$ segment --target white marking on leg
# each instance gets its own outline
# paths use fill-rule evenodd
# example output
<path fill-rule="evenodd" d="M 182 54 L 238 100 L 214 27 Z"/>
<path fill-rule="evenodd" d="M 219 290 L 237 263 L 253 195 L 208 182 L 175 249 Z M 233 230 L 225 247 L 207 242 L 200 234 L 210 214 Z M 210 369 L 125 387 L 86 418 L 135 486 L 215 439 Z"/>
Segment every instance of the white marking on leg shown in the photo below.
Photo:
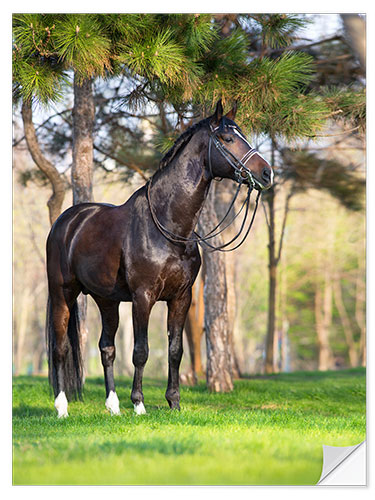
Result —
<path fill-rule="evenodd" d="M 63 418 L 68 417 L 68 402 L 65 394 L 62 390 L 56 398 L 55 401 L 54 405 L 58 413 L 58 418 Z"/>
<path fill-rule="evenodd" d="M 144 406 L 143 402 L 141 402 L 137 404 L 134 404 L 134 410 L 137 415 L 139 415 L 146 414 L 146 410 Z"/>
<path fill-rule="evenodd" d="M 119 415 L 120 413 L 119 401 L 116 392 L 112 391 L 111 390 L 105 403 L 106 408 L 110 411 L 111 415 Z"/>

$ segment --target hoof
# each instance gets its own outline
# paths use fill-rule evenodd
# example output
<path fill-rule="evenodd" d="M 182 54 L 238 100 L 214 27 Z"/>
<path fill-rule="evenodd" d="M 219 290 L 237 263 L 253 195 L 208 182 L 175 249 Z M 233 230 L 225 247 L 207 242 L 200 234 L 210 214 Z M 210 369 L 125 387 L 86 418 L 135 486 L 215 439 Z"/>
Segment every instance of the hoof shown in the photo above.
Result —
<path fill-rule="evenodd" d="M 144 406 L 143 402 L 141 402 L 137 404 L 134 404 L 134 410 L 136 414 L 137 415 L 141 415 L 146 414 L 146 410 Z"/>
<path fill-rule="evenodd" d="M 120 413 L 119 401 L 116 392 L 112 391 L 111 390 L 105 403 L 105 405 L 108 411 L 109 410 L 111 415 L 119 415 Z"/>
<path fill-rule="evenodd" d="M 180 411 L 180 406 L 179 402 L 171 402 L 173 403 L 169 403 L 169 405 L 171 410 L 175 410 Z"/>
<path fill-rule="evenodd" d="M 174 390 L 174 391 L 171 390 L 166 392 L 165 396 L 171 410 L 180 410 L 180 403 L 179 405 L 180 400 L 180 396 L 179 391 Z"/>

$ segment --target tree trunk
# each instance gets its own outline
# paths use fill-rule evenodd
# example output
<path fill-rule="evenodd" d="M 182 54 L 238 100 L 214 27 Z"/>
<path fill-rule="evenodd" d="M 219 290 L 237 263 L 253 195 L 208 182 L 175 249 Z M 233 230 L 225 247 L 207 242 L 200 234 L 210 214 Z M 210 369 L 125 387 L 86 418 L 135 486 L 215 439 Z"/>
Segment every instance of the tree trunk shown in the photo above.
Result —
<path fill-rule="evenodd" d="M 336 276 L 333 281 L 333 287 L 336 306 L 339 313 L 340 317 L 343 327 L 348 348 L 349 359 L 351 368 L 358 366 L 358 356 L 354 340 L 353 333 L 349 318 L 343 301 L 340 281 L 339 276 Z"/>
<path fill-rule="evenodd" d="M 198 278 L 193 287 L 192 294 L 192 302 L 186 319 L 185 328 L 186 337 L 188 341 L 190 355 L 191 365 L 192 379 L 195 384 L 197 378 L 203 375 L 203 370 L 201 356 L 201 341 L 204 330 L 204 299 L 203 295 L 204 289 L 204 284 L 202 278 Z"/>
<path fill-rule="evenodd" d="M 92 83 L 91 79 L 79 80 L 75 74 L 74 81 L 74 97 L 73 120 L 73 157 L 71 177 L 72 177 L 73 205 L 93 201 L 92 179 L 93 173 L 93 138 L 92 138 L 94 119 L 94 103 Z"/>
<path fill-rule="evenodd" d="M 332 295 L 333 291 L 332 286 L 332 272 L 334 253 L 334 228 L 330 226 L 329 237 L 326 243 L 326 247 L 327 253 L 326 258 L 322 261 L 321 252 L 317 252 L 317 261 L 316 268 L 317 274 L 315 296 L 315 321 L 318 344 L 318 370 L 325 371 L 333 368 L 333 356 L 329 341 L 329 335 L 332 323 Z M 324 273 L 324 278 L 323 287 L 319 277 Z"/>
<path fill-rule="evenodd" d="M 204 251 L 204 280 L 205 284 L 204 291 L 205 317 L 204 321 L 206 338 L 207 364 L 207 385 L 210 390 L 216 392 L 227 392 L 233 390 L 232 372 L 231 361 L 228 348 L 230 330 L 229 332 L 227 302 L 227 291 L 225 265 L 225 258 L 223 253 L 217 252 Z M 209 194 L 199 220 L 199 230 L 204 234 L 208 232 L 218 222 L 214 206 L 216 184 L 212 183 Z M 220 234 L 214 241 L 215 245 L 223 243 Z"/>
<path fill-rule="evenodd" d="M 288 334 L 289 324 L 287 314 L 287 271 L 285 254 L 281 260 L 281 274 L 279 291 L 280 301 L 279 316 L 280 314 L 280 325 L 281 347 L 280 357 L 279 364 L 279 371 L 284 372 L 289 371 L 288 340 Z"/>
<path fill-rule="evenodd" d="M 236 355 L 234 333 L 237 308 L 236 291 L 236 279 L 235 272 L 236 252 L 224 252 L 226 281 L 227 291 L 227 305 L 228 319 L 229 337 L 228 350 L 231 362 L 232 377 L 237 378 L 241 377 L 238 360 Z M 224 217 L 228 207 L 236 191 L 236 185 L 230 180 L 225 180 L 216 184 L 215 199 L 215 210 L 217 215 L 217 219 L 220 220 Z M 226 242 L 234 237 L 236 233 L 236 226 L 234 222 L 223 233 Z M 228 216 L 228 220 L 234 217 L 235 211 L 234 206 Z"/>
<path fill-rule="evenodd" d="M 329 342 L 329 328 L 327 319 L 328 317 L 327 310 L 329 295 L 326 291 L 326 285 L 325 287 L 324 300 L 320 283 L 318 283 L 316 287 L 315 296 L 315 314 L 316 330 L 318 341 L 319 354 L 318 369 L 322 371 L 328 370 L 332 368 L 332 354 Z"/>
<path fill-rule="evenodd" d="M 133 335 L 132 312 L 130 303 L 120 303 L 119 311 L 120 323 L 120 331 L 119 333 L 120 337 L 118 342 L 119 344 L 119 354 L 120 368 L 119 370 L 122 375 L 131 376 L 133 373 L 134 368 L 132 363 L 133 341 Z"/>
<path fill-rule="evenodd" d="M 65 184 L 63 179 L 54 165 L 45 158 L 41 151 L 36 134 L 34 125 L 32 119 L 32 107 L 30 101 L 24 101 L 22 104 L 22 116 L 25 135 L 27 145 L 33 160 L 37 166 L 45 175 L 51 184 L 53 192 L 47 203 L 49 214 L 50 224 L 52 225 L 59 215 L 60 215 L 63 201 L 65 196 Z"/>
<path fill-rule="evenodd" d="M 268 231 L 269 235 L 268 252 L 269 285 L 268 296 L 268 308 L 267 329 L 265 351 L 265 373 L 274 373 L 274 355 L 275 333 L 276 311 L 276 293 L 277 265 L 275 245 L 275 224 L 274 201 L 275 194 L 272 187 L 267 194 L 267 201 L 269 209 L 269 218 Z"/>
<path fill-rule="evenodd" d="M 324 291 L 323 304 L 323 325 L 325 336 L 325 340 L 323 344 L 326 352 L 326 363 L 327 369 L 333 369 L 333 357 L 331 348 L 329 340 L 329 335 L 332 324 L 332 300 L 333 296 L 332 281 L 332 276 L 331 269 L 328 263 L 327 263 L 325 271 Z"/>
<path fill-rule="evenodd" d="M 346 35 L 351 43 L 351 47 L 353 51 L 357 56 L 359 60 L 364 74 L 366 73 L 366 21 L 357 14 L 340 14 L 344 25 Z"/>
<path fill-rule="evenodd" d="M 75 73 L 74 80 L 74 96 L 73 119 L 73 156 L 71 176 L 72 181 L 73 201 L 74 205 L 93 201 L 93 189 L 92 185 L 93 171 L 93 136 L 92 138 L 95 110 L 92 83 L 91 79 L 80 80 Z M 86 325 L 87 297 L 81 293 L 77 300 L 80 320 L 80 338 L 82 354 L 84 354 L 88 334 Z"/>

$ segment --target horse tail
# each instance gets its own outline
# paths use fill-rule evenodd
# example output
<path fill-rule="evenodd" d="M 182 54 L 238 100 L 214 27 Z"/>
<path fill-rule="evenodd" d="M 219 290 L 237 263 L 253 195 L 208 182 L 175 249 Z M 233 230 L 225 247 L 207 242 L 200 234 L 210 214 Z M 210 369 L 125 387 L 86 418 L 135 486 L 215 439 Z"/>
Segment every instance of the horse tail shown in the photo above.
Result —
<path fill-rule="evenodd" d="M 65 352 L 62 372 L 64 383 L 64 390 L 68 399 L 82 399 L 83 373 L 83 363 L 81 351 L 79 311 L 77 299 L 71 308 L 66 337 L 63 348 Z M 46 321 L 46 338 L 48 362 L 48 372 L 49 382 L 53 389 L 56 397 L 59 391 L 57 380 L 57 368 L 55 356 L 57 339 L 52 317 L 52 305 L 50 296 L 48 295 Z"/>

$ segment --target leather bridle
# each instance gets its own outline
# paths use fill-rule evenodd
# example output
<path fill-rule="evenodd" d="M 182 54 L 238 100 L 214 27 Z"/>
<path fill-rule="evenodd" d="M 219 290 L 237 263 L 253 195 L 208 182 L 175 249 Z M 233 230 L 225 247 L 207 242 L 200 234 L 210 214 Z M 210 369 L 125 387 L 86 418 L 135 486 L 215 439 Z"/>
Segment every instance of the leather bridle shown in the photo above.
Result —
<path fill-rule="evenodd" d="M 250 169 L 246 166 L 246 162 L 253 156 L 258 153 L 256 149 L 250 148 L 240 160 L 221 143 L 215 133 L 217 129 L 213 129 L 210 124 L 208 155 L 208 162 L 211 175 L 214 179 L 215 177 L 212 170 L 211 147 L 212 143 L 220 153 L 234 170 L 236 179 L 238 183 L 238 187 L 234 196 L 222 220 L 210 231 L 205 236 L 201 236 L 194 231 L 196 237 L 192 238 L 183 237 L 175 234 L 166 228 L 158 219 L 152 205 L 150 196 L 151 192 L 152 178 L 147 181 L 146 190 L 146 195 L 151 215 L 156 226 L 163 236 L 173 243 L 197 243 L 206 245 L 214 251 L 228 252 L 237 249 L 246 239 L 252 227 L 255 217 L 261 192 L 265 188 L 254 176 Z M 245 212 L 241 226 L 237 234 L 228 243 L 216 246 L 207 241 L 222 233 L 226 228 L 230 226 L 242 211 L 245 206 Z M 248 191 L 245 199 L 240 209 L 225 226 L 216 232 L 228 216 L 238 196 L 241 186 L 245 180 L 249 180 Z M 249 210 L 251 192 L 259 185 L 258 193 L 252 217 L 249 226 L 240 242 L 235 246 L 229 249 L 226 248 L 240 237 L 245 225 Z M 245 139 L 241 136 L 244 141 Z"/>

